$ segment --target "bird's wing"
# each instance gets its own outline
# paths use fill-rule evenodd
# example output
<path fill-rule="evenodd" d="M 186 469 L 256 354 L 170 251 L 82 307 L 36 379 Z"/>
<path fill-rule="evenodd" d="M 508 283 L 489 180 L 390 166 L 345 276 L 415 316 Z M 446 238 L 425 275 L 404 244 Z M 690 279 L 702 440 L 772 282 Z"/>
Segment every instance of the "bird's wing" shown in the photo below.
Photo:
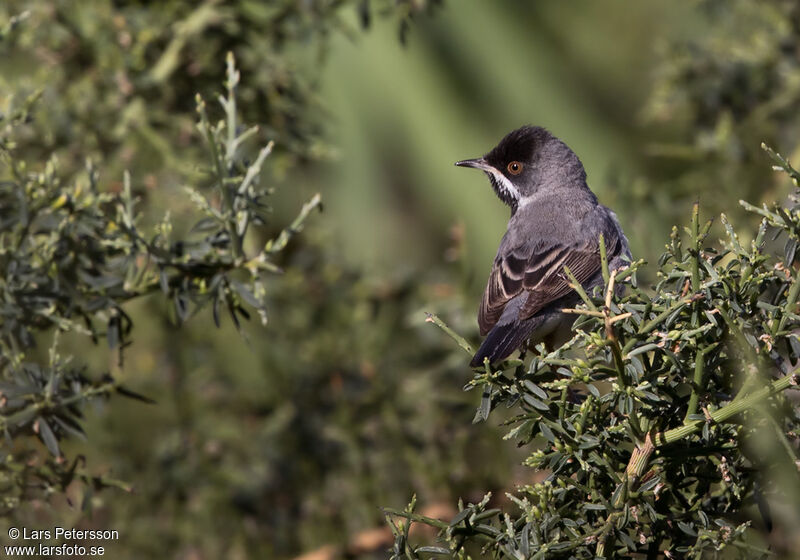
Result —
<path fill-rule="evenodd" d="M 479 313 L 478 319 L 481 335 L 486 335 L 498 321 L 509 301 L 524 292 L 529 294 L 519 313 L 519 319 L 524 320 L 532 316 L 549 304 L 572 292 L 569 279 L 563 270 L 566 265 L 581 285 L 589 280 L 600 270 L 601 264 L 598 241 L 594 240 L 577 245 L 566 246 L 559 244 L 532 250 L 521 247 L 496 257 L 484 294 Z M 609 261 L 618 251 L 619 240 L 614 232 L 606 232 L 606 244 Z"/>

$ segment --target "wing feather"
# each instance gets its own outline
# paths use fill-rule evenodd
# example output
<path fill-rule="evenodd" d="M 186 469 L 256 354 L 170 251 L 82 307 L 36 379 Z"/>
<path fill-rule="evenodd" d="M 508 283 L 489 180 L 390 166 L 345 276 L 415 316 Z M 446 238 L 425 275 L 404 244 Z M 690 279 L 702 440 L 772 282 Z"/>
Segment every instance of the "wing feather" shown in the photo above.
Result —
<path fill-rule="evenodd" d="M 526 292 L 528 296 L 519 312 L 519 319 L 524 320 L 534 315 L 551 303 L 569 294 L 572 290 L 569 279 L 563 271 L 566 265 L 581 285 L 588 281 L 600 270 L 601 262 L 597 241 L 575 246 L 567 246 L 560 244 L 533 251 L 526 252 L 523 248 L 518 248 L 496 258 L 486 286 L 479 312 L 478 321 L 481 335 L 486 335 L 498 322 L 506 306 L 510 300 Z M 609 260 L 620 251 L 620 242 L 614 231 L 606 231 L 607 252 Z"/>

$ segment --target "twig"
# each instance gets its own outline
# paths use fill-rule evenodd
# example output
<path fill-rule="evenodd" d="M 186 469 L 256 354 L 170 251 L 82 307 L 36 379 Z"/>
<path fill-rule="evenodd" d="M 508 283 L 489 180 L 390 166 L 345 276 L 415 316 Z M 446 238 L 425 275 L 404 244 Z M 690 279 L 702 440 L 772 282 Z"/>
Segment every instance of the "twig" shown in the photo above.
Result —
<path fill-rule="evenodd" d="M 441 320 L 437 315 L 426 312 L 426 321 L 434 324 L 444 331 L 449 336 L 458 343 L 460 347 L 470 354 L 474 353 L 472 346 L 461 336 L 454 331 Z"/>

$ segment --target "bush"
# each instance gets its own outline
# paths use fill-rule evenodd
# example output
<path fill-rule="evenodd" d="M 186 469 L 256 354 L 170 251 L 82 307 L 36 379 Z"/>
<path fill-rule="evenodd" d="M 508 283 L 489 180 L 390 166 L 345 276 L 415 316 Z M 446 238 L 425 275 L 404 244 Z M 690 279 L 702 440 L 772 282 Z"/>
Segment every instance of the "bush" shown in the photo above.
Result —
<path fill-rule="evenodd" d="M 257 136 L 258 128 L 242 129 L 237 119 L 236 92 L 240 77 L 231 54 L 227 63 L 227 96 L 220 97 L 225 119 L 211 125 L 203 99 L 197 96 L 198 130 L 207 147 L 210 167 L 202 171 L 196 187 L 187 187 L 187 194 L 197 207 L 194 227 L 186 236 L 176 237 L 169 213 L 151 233 L 139 227 L 131 176 L 126 174 L 121 193 L 102 192 L 92 162 L 87 162 L 86 179 L 63 185 L 54 156 L 40 171 L 22 159 L 15 149 L 15 131 L 28 120 L 35 97 L 29 97 L 7 117 L 0 141 L 5 176 L 0 193 L 4 277 L 0 292 L 5 303 L 2 326 L 3 374 L 0 424 L 13 449 L 0 463 L 5 493 L 3 513 L 8 514 L 24 501 L 62 491 L 77 477 L 97 488 L 110 485 L 126 487 L 122 482 L 88 475 L 80 458 L 67 459 L 61 452 L 59 441 L 68 436 L 84 437 L 81 408 L 87 401 L 117 393 L 146 402 L 150 400 L 124 387 L 111 375 L 89 373 L 70 356 L 60 355 L 59 334 L 69 332 L 87 336 L 95 343 L 103 339 L 116 354 L 120 369 L 134 324 L 125 309 L 126 302 L 160 292 L 171 302 L 175 320 L 180 323 L 205 306 L 211 306 L 217 327 L 225 312 L 236 326 L 254 310 L 266 321 L 264 275 L 279 271 L 272 259 L 302 227 L 307 215 L 321 204 L 318 195 L 305 205 L 296 220 L 275 238 L 255 247 L 254 233 L 267 221 L 267 189 L 258 178 L 273 145 L 269 143 L 250 158 L 247 141 Z M 46 331 L 54 333 L 47 362 L 38 362 L 31 350 Z M 29 438 L 40 438 L 51 457 L 42 458 Z"/>
<path fill-rule="evenodd" d="M 418 558 L 427 554 L 463 554 L 473 542 L 499 558 L 594 558 L 635 554 L 664 555 L 670 558 L 731 557 L 751 558 L 769 554 L 763 536 L 772 526 L 769 503 L 797 504 L 800 492 L 797 476 L 798 413 L 785 389 L 795 389 L 800 379 L 795 368 L 800 358 L 798 299 L 800 284 L 796 254 L 800 233 L 800 192 L 795 192 L 788 209 L 777 203 L 756 207 L 741 203 L 763 219 L 751 242 L 744 242 L 722 214 L 726 240 L 720 249 L 706 244 L 712 223 L 701 224 L 697 204 L 683 236 L 676 227 L 658 264 L 659 283 L 650 290 L 637 283 L 641 260 L 618 274 L 605 272 L 605 294 L 582 296 L 574 339 L 550 354 L 540 345 L 528 364 L 515 360 L 476 373 L 468 388 L 483 391 L 476 419 L 485 420 L 492 410 L 503 404 L 516 410 L 505 438 L 530 449 L 525 465 L 547 475 L 540 483 L 522 485 L 506 498 L 516 507 L 510 511 L 494 507 L 492 496 L 466 506 L 448 523 L 415 514 L 412 505 L 404 511 L 387 512 L 396 536 L 393 557 Z M 412 520 L 436 526 L 446 547 L 412 545 L 408 540 Z M 800 176 L 780 155 L 765 149 L 797 187 Z M 625 282 L 628 295 L 616 298 L 614 286 Z M 769 241 L 783 235 L 783 251 Z M 467 342 L 453 335 L 470 352 Z M 751 510 L 760 509 L 762 521 Z"/>

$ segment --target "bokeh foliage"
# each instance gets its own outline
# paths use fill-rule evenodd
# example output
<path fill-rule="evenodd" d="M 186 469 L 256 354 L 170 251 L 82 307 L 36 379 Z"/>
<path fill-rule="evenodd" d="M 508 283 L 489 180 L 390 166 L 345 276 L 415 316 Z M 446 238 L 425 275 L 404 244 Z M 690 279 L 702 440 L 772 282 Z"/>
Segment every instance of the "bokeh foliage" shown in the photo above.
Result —
<path fill-rule="evenodd" d="M 110 176 L 120 176 L 124 169 L 143 165 L 152 172 L 169 169 L 176 171 L 190 170 L 196 154 L 186 158 L 188 134 L 193 125 L 194 93 L 213 97 L 226 76 L 218 61 L 229 50 L 236 56 L 239 69 L 250 78 L 239 88 L 243 121 L 259 124 L 265 135 L 277 142 L 282 167 L 313 156 L 319 152 L 321 107 L 316 95 L 319 66 L 324 62 L 331 33 L 355 34 L 360 29 L 341 16 L 345 10 L 360 9 L 362 25 L 368 25 L 373 15 L 393 18 L 399 28 L 406 29 L 411 19 L 439 2 L 433 1 L 319 1 L 300 3 L 290 0 L 267 2 L 248 0 L 229 2 L 209 0 L 200 3 L 175 1 L 151 3 L 92 0 L 88 2 L 10 1 L 0 7 L 3 22 L 21 13 L 27 13 L 26 24 L 5 38 L 4 51 L 16 53 L 1 63 L 4 84 L 18 92 L 43 89 L 44 102 L 37 120 L 42 126 L 24 147 L 31 157 L 45 155 L 56 148 L 69 148 L 60 156 L 72 165 L 63 172 L 78 171 L 88 155 L 108 162 Z"/>
<path fill-rule="evenodd" d="M 232 33 L 237 70 L 221 51 L 195 75 L 184 67 L 201 56 L 185 46 L 180 71 L 158 91 L 146 75 L 159 62 L 159 49 L 144 46 L 157 29 L 170 38 L 182 27 L 161 12 L 95 3 L 93 13 L 79 5 L 42 3 L 15 6 L 32 10 L 4 33 L 4 55 L 3 217 L 9 308 L 3 322 L 8 342 L 4 355 L 3 416 L 8 446 L 4 461 L 5 524 L 36 527 L 55 522 L 120 528 L 124 540 L 113 552 L 119 557 L 157 557 L 202 552 L 211 556 L 288 555 L 309 546 L 347 542 L 349 534 L 381 524 L 377 503 L 401 503 L 410 487 L 426 487 L 432 497 L 445 499 L 481 487 L 503 485 L 489 464 L 476 469 L 461 468 L 483 456 L 504 457 L 499 445 L 472 442 L 469 428 L 456 420 L 470 408 L 456 381 L 447 392 L 433 389 L 458 374 L 438 338 L 410 326 L 423 302 L 438 296 L 453 301 L 459 289 L 433 274 L 424 282 L 403 277 L 369 278 L 344 264 L 327 228 L 318 224 L 303 240 L 286 244 L 320 200 L 313 196 L 295 221 L 272 216 L 265 181 L 308 158 L 318 137 L 302 139 L 279 108 L 294 113 L 294 126 L 315 130 L 318 123 L 313 100 L 283 92 L 274 108 L 262 97 L 271 89 L 252 85 L 259 71 L 272 79 L 242 40 L 251 36 L 221 25 L 243 17 L 242 7 L 210 2 L 196 12 L 178 1 L 171 8 L 188 16 L 209 16 L 214 31 Z M 327 26 L 342 32 L 335 15 L 357 7 L 361 25 L 369 24 L 370 15 L 394 18 L 400 42 L 421 3 L 356 2 L 311 6 L 286 3 L 274 25 L 277 34 L 288 33 L 281 47 L 306 54 L 314 40 L 322 53 Z M 281 51 L 291 80 L 313 79 Z M 267 327 L 242 320 L 255 313 L 269 319 Z M 104 398 L 119 393 L 147 403 Z M 193 44 L 208 47 L 209 28 Z M 100 491 L 108 484 L 133 493 Z M 424 411 L 425 421 L 405 421 Z M 397 373 L 416 371 L 411 381 Z M 227 89 L 217 103 L 220 84 Z"/>
<path fill-rule="evenodd" d="M 797 107 L 800 102 L 800 10 L 796 2 L 777 0 L 756 4 L 744 1 L 724 2 L 706 0 L 697 3 L 697 17 L 709 23 L 708 31 L 661 45 L 660 64 L 655 68 L 653 89 L 642 111 L 642 124 L 647 127 L 659 127 L 664 136 L 651 142 L 647 149 L 655 164 L 649 174 L 659 187 L 650 189 L 639 202 L 652 203 L 666 192 L 671 199 L 691 200 L 700 196 L 711 213 L 728 212 L 739 218 L 741 210 L 727 207 L 730 200 L 773 200 L 783 192 L 766 167 L 760 143 L 784 146 L 790 159 L 798 154 Z M 674 205 L 669 217 L 676 222 L 682 218 Z"/>
<path fill-rule="evenodd" d="M 214 322 L 219 326 L 223 312 L 239 327 L 240 317 L 249 318 L 249 308 L 266 320 L 264 275 L 279 271 L 272 256 L 284 249 L 291 235 L 299 231 L 309 213 L 321 203 L 317 195 L 284 231 L 255 250 L 247 250 L 244 243 L 267 218 L 267 188 L 259 182 L 260 170 L 273 146 L 269 143 L 247 164 L 246 141 L 257 134 L 257 128 L 241 128 L 237 120 L 236 89 L 240 79 L 232 55 L 227 56 L 227 95 L 219 98 L 226 118 L 213 125 L 209 122 L 204 100 L 197 96 L 198 132 L 207 145 L 210 168 L 198 172 L 207 178 L 201 185 L 186 187 L 187 195 L 199 207 L 192 230 L 184 238 L 174 235 L 169 214 L 151 232 L 140 228 L 130 177 L 126 173 L 121 193 L 101 192 L 96 171 L 88 159 L 85 180 L 63 185 L 55 155 L 40 169 L 23 158 L 14 133 L 31 117 L 36 98 L 23 99 L 8 117 L 0 142 L 6 177 L 2 184 L 3 301 L 2 345 L 2 429 L 13 450 L 4 459 L 2 469 L 6 490 L 4 514 L 12 512 L 23 502 L 65 490 L 75 476 L 82 476 L 96 488 L 105 485 L 104 479 L 88 477 L 78 466 L 79 460 L 63 457 L 58 441 L 68 436 L 86 436 L 81 424 L 85 401 L 117 392 L 145 402 L 149 400 L 120 385 L 111 375 L 87 375 L 72 355 L 60 356 L 59 334 L 69 332 L 84 335 L 96 343 L 103 339 L 116 355 L 118 368 L 124 366 L 125 349 L 129 344 L 134 322 L 124 308 L 127 301 L 161 291 L 170 303 L 175 321 L 180 323 L 205 306 L 211 306 Z M 31 351 L 42 333 L 54 332 L 47 363 L 39 363 Z M 39 436 L 52 457 L 44 459 L 24 443 L 26 434 Z"/>

